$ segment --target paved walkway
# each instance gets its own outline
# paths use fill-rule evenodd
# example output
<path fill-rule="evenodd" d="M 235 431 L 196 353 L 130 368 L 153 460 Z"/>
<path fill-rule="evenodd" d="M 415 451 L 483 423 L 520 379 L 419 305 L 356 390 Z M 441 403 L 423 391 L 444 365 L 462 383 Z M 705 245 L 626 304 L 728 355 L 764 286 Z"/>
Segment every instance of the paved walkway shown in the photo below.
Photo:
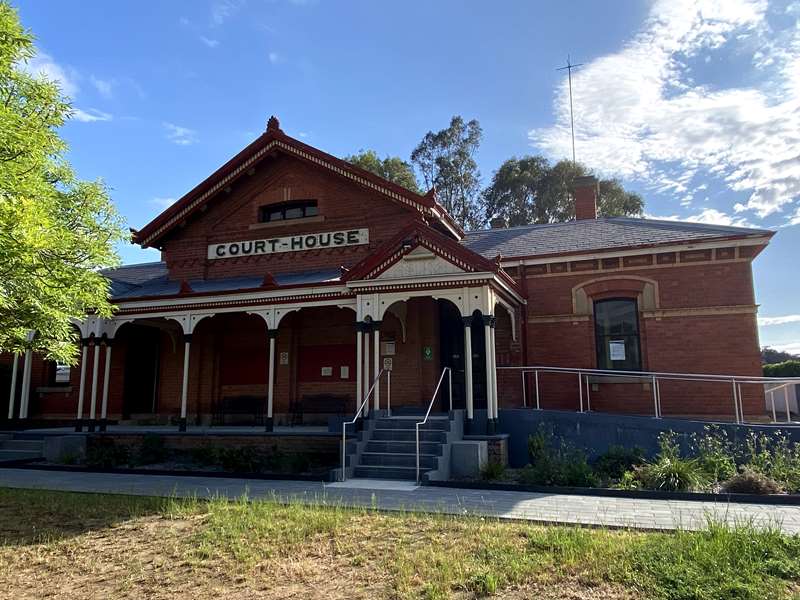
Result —
<path fill-rule="evenodd" d="M 709 502 L 634 499 L 501 491 L 489 491 L 417 486 L 405 482 L 370 480 L 353 480 L 343 483 L 329 484 L 293 481 L 272 481 L 229 478 L 119 474 L 81 473 L 12 469 L 0 469 L 0 487 L 157 496 L 240 497 L 247 492 L 248 497 L 373 508 L 384 510 L 416 510 L 454 514 L 467 514 L 550 523 L 669 530 L 678 528 L 695 529 L 704 527 L 710 517 L 732 523 L 752 522 L 760 526 L 780 526 L 786 533 L 800 533 L 800 507 L 757 504 L 721 504 Z"/>

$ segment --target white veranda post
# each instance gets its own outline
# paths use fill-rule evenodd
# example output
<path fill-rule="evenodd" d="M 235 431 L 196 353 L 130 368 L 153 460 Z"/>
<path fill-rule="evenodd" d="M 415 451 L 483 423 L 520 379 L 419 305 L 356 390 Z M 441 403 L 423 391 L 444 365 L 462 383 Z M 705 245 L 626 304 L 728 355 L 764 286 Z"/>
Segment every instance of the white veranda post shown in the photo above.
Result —
<path fill-rule="evenodd" d="M 76 430 L 81 432 L 83 415 L 86 377 L 86 372 L 88 353 L 88 339 L 82 339 L 81 342 L 82 349 L 81 354 L 81 367 L 79 385 L 76 421 Z"/>
<path fill-rule="evenodd" d="M 493 353 L 491 327 L 491 317 L 483 316 L 484 323 L 485 355 L 486 385 L 485 384 L 486 393 L 487 418 L 490 422 L 494 418 L 493 413 L 494 402 L 493 399 L 493 377 L 492 373 L 493 369 L 492 355 Z"/>
<path fill-rule="evenodd" d="M 19 354 L 15 353 L 13 359 L 12 372 L 9 396 L 8 415 L 8 419 L 11 420 L 14 415 L 14 407 L 16 392 L 16 387 L 19 358 Z"/>
<path fill-rule="evenodd" d="M 466 401 L 467 420 L 472 421 L 474 413 L 473 386 L 472 344 L 471 327 L 472 317 L 464 317 L 464 345 L 465 367 Z"/>
<path fill-rule="evenodd" d="M 186 431 L 187 425 L 187 411 L 188 389 L 188 383 L 189 365 L 191 345 L 191 334 L 184 334 L 184 359 L 181 392 L 181 405 L 179 431 Z"/>
<path fill-rule="evenodd" d="M 103 387 L 100 418 L 101 422 L 100 424 L 101 430 L 105 430 L 106 425 L 108 401 L 110 370 L 112 344 L 110 338 L 105 342 L 106 348 L 104 366 Z"/>
<path fill-rule="evenodd" d="M 267 417 L 266 428 L 271 431 L 273 428 L 273 416 L 275 365 L 275 357 L 277 330 L 268 330 L 269 342 L 268 386 L 267 397 Z"/>
<path fill-rule="evenodd" d="M 360 323 L 357 323 L 356 340 L 356 371 L 355 375 L 356 381 L 356 405 L 355 410 L 357 410 L 362 400 L 362 384 L 363 380 L 362 371 L 362 350 L 363 334 Z"/>
<path fill-rule="evenodd" d="M 364 380 L 364 395 L 368 394 L 371 385 L 370 368 L 370 353 L 369 349 L 370 345 L 369 340 L 370 340 L 369 329 L 365 328 L 363 339 L 363 356 L 364 362 L 363 366 Z M 369 403 L 367 402 L 364 407 L 364 415 L 366 416 L 369 412 Z"/>
<path fill-rule="evenodd" d="M 374 334 L 373 355 L 373 380 L 377 379 L 380 372 L 380 364 L 379 366 L 380 358 L 380 322 L 376 322 L 372 325 L 375 327 Z M 374 408 L 376 411 L 380 409 L 380 381 L 377 381 L 374 391 Z"/>
<path fill-rule="evenodd" d="M 32 354 L 31 350 L 26 350 L 22 378 L 22 389 L 20 398 L 19 419 L 25 419 L 28 415 L 28 402 L 30 387 L 31 370 Z"/>
<path fill-rule="evenodd" d="M 95 339 L 92 345 L 93 359 L 92 383 L 91 387 L 89 419 L 90 419 L 90 430 L 93 430 L 96 419 L 97 384 L 98 382 L 99 360 L 98 343 Z"/>

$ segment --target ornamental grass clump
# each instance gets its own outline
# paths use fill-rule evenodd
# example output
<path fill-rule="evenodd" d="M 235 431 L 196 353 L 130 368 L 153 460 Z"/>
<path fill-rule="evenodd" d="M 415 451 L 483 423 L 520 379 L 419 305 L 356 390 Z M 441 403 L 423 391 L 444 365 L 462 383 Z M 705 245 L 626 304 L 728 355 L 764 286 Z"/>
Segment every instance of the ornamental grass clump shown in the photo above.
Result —
<path fill-rule="evenodd" d="M 653 460 L 635 469 L 642 486 L 648 489 L 667 491 L 692 491 L 702 489 L 708 481 L 696 458 L 682 458 L 673 432 L 666 432 L 659 435 L 659 452 Z"/>

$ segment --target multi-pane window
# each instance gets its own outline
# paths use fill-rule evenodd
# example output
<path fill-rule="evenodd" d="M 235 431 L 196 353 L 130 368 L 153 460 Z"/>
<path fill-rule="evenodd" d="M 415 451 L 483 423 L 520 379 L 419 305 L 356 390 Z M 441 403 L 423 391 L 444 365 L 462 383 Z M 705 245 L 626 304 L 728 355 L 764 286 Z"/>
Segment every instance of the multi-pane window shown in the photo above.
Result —
<path fill-rule="evenodd" d="M 637 303 L 634 299 L 608 299 L 594 302 L 594 311 L 597 354 L 598 369 L 628 370 L 633 371 L 642 369 Z"/>
<path fill-rule="evenodd" d="M 302 200 L 264 206 L 259 209 L 259 222 L 265 223 L 304 218 L 318 215 L 318 208 L 316 200 Z"/>

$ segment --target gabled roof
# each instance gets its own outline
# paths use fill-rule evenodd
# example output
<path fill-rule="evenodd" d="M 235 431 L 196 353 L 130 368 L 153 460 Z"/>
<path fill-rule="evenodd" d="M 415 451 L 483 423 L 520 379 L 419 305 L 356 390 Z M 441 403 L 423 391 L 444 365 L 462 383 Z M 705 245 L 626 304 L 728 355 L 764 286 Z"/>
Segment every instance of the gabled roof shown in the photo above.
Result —
<path fill-rule="evenodd" d="M 495 229 L 467 232 L 460 244 L 486 258 L 493 259 L 499 255 L 505 259 L 591 252 L 599 252 L 641 247 L 754 237 L 771 237 L 775 233 L 767 230 L 678 221 L 672 221 L 625 217 L 609 217 L 549 224 L 529 225 L 503 229 Z"/>
<path fill-rule="evenodd" d="M 251 168 L 262 159 L 280 152 L 323 167 L 338 175 L 381 194 L 394 201 L 419 211 L 421 218 L 432 223 L 439 223 L 457 238 L 463 237 L 463 230 L 436 200 L 433 190 L 425 195 L 418 194 L 349 163 L 315 148 L 287 135 L 281 130 L 278 120 L 274 116 L 269 119 L 266 131 L 244 149 L 150 222 L 134 234 L 134 242 L 146 247 L 157 245 L 159 240 Z"/>
<path fill-rule="evenodd" d="M 424 247 L 467 273 L 485 272 L 494 273 L 513 289 L 519 292 L 516 282 L 503 270 L 498 262 L 487 259 L 467 248 L 463 245 L 431 228 L 424 223 L 415 220 L 375 250 L 372 254 L 356 265 L 344 275 L 343 282 L 360 280 L 375 279 L 382 273 L 419 247 Z"/>

